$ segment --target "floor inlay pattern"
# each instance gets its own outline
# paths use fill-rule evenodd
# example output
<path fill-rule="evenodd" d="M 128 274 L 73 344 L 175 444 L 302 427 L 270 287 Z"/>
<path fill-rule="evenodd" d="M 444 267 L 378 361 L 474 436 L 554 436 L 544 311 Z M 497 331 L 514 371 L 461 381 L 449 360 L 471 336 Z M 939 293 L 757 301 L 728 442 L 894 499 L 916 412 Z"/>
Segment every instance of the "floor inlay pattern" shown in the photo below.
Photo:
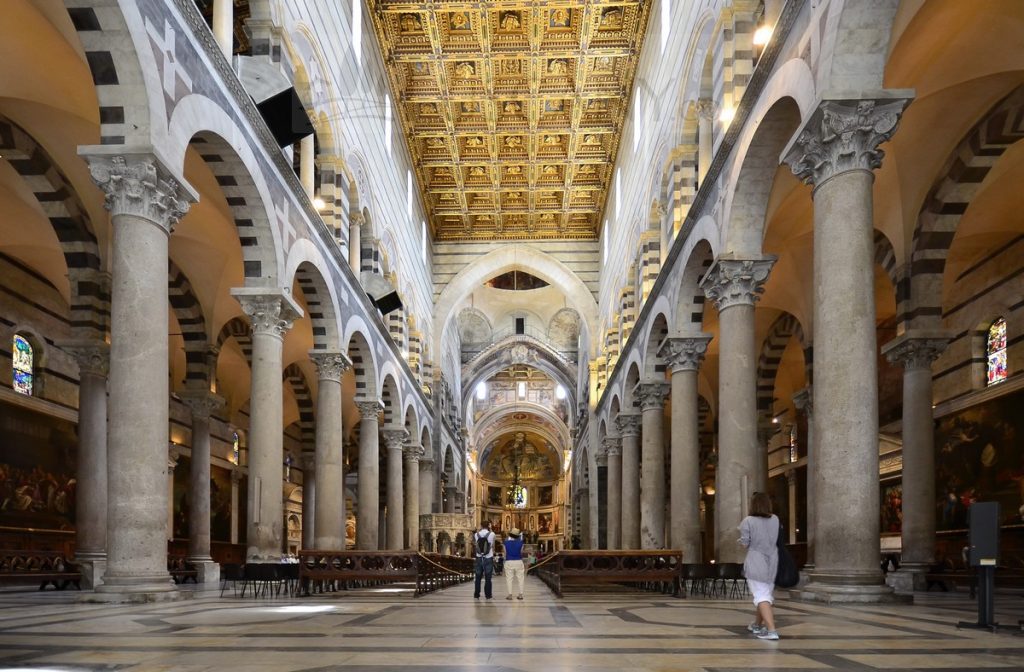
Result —
<path fill-rule="evenodd" d="M 831 607 L 783 600 L 776 605 L 781 641 L 764 643 L 748 635 L 749 601 L 679 600 L 648 594 L 579 594 L 556 600 L 542 584 L 530 578 L 526 601 L 506 601 L 499 587 L 494 600 L 474 600 L 470 583 L 416 599 L 405 595 L 352 592 L 321 598 L 235 599 L 207 591 L 179 603 L 116 607 L 75 603 L 75 593 L 0 592 L 0 670 L 234 670 L 306 672 L 399 670 L 417 672 L 486 670 L 496 672 L 581 670 L 595 672 L 803 670 L 910 671 L 1024 670 L 1024 635 L 955 629 L 957 620 L 974 620 L 974 605 L 963 595 L 925 595 L 913 606 Z M 1024 601 L 1019 596 L 999 598 L 997 617 L 1005 624 L 1016 624 L 1024 615 Z"/>

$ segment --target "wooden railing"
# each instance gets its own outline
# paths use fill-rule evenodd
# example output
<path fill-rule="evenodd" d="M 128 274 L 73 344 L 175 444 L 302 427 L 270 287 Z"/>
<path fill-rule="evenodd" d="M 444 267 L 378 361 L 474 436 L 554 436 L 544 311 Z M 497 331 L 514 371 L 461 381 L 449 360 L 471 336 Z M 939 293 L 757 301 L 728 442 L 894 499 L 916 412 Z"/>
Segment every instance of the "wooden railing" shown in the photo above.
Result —
<path fill-rule="evenodd" d="M 680 595 L 683 563 L 682 552 L 677 550 L 581 550 L 577 551 L 560 551 L 535 570 L 538 577 L 548 585 L 557 596 L 561 597 L 563 586 L 575 585 L 594 586 L 604 584 L 630 585 L 644 589 L 656 590 L 665 593 L 671 592 L 676 598 Z"/>
<path fill-rule="evenodd" d="M 57 590 L 63 590 L 71 584 L 80 589 L 81 578 L 77 565 L 67 559 L 63 553 L 56 551 L 0 551 L 0 583 L 24 583 L 39 584 L 39 591 L 52 584 Z"/>
<path fill-rule="evenodd" d="M 358 585 L 373 585 L 383 583 L 407 582 L 415 583 L 417 596 L 471 579 L 473 571 L 473 559 L 435 554 L 423 554 L 413 551 L 327 551 L 309 550 L 299 552 L 299 576 L 302 595 Z"/>

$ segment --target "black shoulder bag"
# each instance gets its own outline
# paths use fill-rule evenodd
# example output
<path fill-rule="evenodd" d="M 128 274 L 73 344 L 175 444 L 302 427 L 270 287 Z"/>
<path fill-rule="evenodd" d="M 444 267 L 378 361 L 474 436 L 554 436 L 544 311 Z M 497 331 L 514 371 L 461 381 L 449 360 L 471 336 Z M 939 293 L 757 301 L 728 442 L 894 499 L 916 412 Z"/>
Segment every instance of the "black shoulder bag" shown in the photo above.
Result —
<path fill-rule="evenodd" d="M 775 579 L 775 586 L 781 588 L 791 588 L 797 585 L 799 581 L 799 573 L 794 560 L 787 547 L 783 542 L 783 533 L 784 529 L 780 522 L 776 543 L 778 554 L 778 560 L 777 571 Z"/>

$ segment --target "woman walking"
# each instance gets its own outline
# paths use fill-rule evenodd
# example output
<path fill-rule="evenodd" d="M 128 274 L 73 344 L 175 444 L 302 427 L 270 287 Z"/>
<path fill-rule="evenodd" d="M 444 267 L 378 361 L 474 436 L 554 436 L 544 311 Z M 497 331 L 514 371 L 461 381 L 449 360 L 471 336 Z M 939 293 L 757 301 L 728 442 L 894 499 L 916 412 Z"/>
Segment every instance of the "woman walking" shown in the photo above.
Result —
<path fill-rule="evenodd" d="M 779 519 L 772 514 L 770 497 L 765 493 L 756 491 L 751 498 L 750 513 L 741 523 L 740 528 L 741 537 L 739 543 L 748 549 L 744 565 L 744 575 L 753 596 L 753 602 L 756 609 L 755 620 L 747 629 L 760 639 L 767 640 L 778 640 L 779 636 L 776 629 L 773 611 L 773 591 L 778 565 L 778 556 L 777 541 L 780 529 Z"/>

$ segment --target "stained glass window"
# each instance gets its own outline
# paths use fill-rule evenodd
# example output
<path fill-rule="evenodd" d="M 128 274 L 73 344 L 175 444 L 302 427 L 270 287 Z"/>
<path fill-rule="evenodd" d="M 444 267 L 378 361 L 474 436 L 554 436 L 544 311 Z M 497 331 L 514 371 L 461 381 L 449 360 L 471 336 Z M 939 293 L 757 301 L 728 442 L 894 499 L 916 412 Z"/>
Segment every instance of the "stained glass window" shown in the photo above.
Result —
<path fill-rule="evenodd" d="M 31 396 L 33 392 L 33 370 L 34 358 L 33 349 L 29 342 L 22 336 L 15 334 L 13 338 L 12 350 L 13 388 L 16 392 Z"/>
<path fill-rule="evenodd" d="M 1007 376 L 1006 327 L 1006 320 L 998 317 L 989 328 L 987 338 L 987 384 L 991 385 L 1005 380 Z"/>
<path fill-rule="evenodd" d="M 510 487 L 509 498 L 509 502 L 513 508 L 522 509 L 526 508 L 527 502 L 527 492 L 526 488 L 520 485 L 514 485 Z"/>
<path fill-rule="evenodd" d="M 233 442 L 232 455 L 231 462 L 238 466 L 239 462 L 239 437 L 236 431 L 233 435 Z"/>

